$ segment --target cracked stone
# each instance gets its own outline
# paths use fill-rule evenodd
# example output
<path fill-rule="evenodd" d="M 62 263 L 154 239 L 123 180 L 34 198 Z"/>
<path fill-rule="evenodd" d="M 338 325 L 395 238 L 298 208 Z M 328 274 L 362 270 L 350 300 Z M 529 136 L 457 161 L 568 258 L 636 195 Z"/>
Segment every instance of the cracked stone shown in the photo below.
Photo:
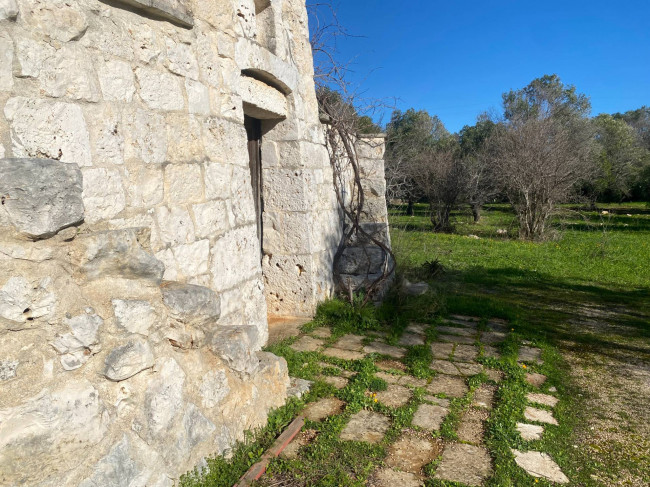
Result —
<path fill-rule="evenodd" d="M 434 378 L 431 383 L 427 386 L 427 390 L 429 393 L 434 395 L 439 394 L 444 394 L 450 397 L 463 397 L 469 390 L 464 380 L 460 378 L 443 375 Z"/>
<path fill-rule="evenodd" d="M 411 473 L 419 477 L 422 473 L 422 468 L 433 461 L 442 453 L 443 447 L 443 443 L 440 439 L 436 440 L 414 433 L 403 433 L 388 449 L 385 464 L 398 470 Z"/>
<path fill-rule="evenodd" d="M 478 356 L 478 348 L 474 346 L 470 345 L 465 345 L 461 344 L 456 346 L 453 357 L 454 361 L 461 362 L 471 362 L 475 360 Z"/>
<path fill-rule="evenodd" d="M 440 360 L 434 360 L 431 365 L 432 369 L 443 374 L 452 375 L 457 376 L 462 374 L 459 371 L 456 367 L 454 363 L 448 361 Z"/>

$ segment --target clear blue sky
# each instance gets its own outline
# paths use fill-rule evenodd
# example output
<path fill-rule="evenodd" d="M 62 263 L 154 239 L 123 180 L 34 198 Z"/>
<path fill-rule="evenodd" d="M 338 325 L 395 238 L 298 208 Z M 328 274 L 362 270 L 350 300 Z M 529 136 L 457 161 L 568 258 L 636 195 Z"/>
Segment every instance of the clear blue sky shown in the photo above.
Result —
<path fill-rule="evenodd" d="M 457 131 L 465 125 L 473 124 L 480 111 L 499 108 L 503 91 L 523 87 L 536 77 L 555 73 L 591 98 L 593 114 L 625 111 L 650 104 L 650 0 L 535 1 L 529 0 L 436 1 L 418 0 L 333 0 L 338 7 L 339 22 L 354 36 L 338 39 L 339 59 L 343 61 L 353 60 L 351 79 L 362 87 L 365 96 L 376 98 L 396 97 L 396 107 L 424 109 L 439 116 L 450 131 Z"/>

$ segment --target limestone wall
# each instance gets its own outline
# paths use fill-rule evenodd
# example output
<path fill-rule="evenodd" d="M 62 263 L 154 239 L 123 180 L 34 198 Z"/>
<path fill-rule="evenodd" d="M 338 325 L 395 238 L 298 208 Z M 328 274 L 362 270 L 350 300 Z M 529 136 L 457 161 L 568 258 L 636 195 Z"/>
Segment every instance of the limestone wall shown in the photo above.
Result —
<path fill-rule="evenodd" d="M 131 485 L 164 486 L 211 454 L 225 452 L 247 429 L 262 425 L 270 408 L 280 406 L 286 397 L 287 377 L 284 361 L 259 351 L 267 338 L 267 313 L 309 315 L 333 290 L 332 261 L 341 228 L 314 90 L 305 0 L 0 0 L 0 150 L 3 202 L 0 215 L 0 485 Z M 260 257 L 243 114 L 263 118 L 264 261 Z"/>

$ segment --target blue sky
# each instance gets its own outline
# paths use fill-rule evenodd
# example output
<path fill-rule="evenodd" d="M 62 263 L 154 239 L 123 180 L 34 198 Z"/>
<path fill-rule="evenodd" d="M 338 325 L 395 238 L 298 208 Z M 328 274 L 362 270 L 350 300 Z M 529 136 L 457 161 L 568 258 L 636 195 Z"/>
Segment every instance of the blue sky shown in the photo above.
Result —
<path fill-rule="evenodd" d="M 338 39 L 339 59 L 344 62 L 353 61 L 350 77 L 353 83 L 360 86 L 365 96 L 373 98 L 396 98 L 395 107 L 424 109 L 439 116 L 450 131 L 457 131 L 465 125 L 473 124 L 479 112 L 500 108 L 501 94 L 505 91 L 522 87 L 538 76 L 555 73 L 591 98 L 593 114 L 623 111 L 650 104 L 650 1 L 626 0 L 559 1 L 505 0 L 461 1 L 333 0 L 338 7 L 339 22 L 354 36 Z"/>

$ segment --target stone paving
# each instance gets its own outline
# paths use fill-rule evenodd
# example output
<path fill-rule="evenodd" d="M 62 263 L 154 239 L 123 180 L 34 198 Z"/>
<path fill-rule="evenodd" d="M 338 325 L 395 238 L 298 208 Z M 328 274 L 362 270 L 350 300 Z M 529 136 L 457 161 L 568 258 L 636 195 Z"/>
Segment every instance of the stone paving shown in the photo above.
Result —
<path fill-rule="evenodd" d="M 366 336 L 349 334 L 333 339 L 329 328 L 320 328 L 301 336 L 289 346 L 297 352 L 319 352 L 324 358 L 318 364 L 325 374 L 318 377 L 338 390 L 345 389 L 357 374 L 339 361 L 354 361 L 372 355 L 379 371 L 373 375 L 387 384 L 386 389 L 375 393 L 367 390 L 365 395 L 377 406 L 346 412 L 348 404 L 337 397 L 327 397 L 309 404 L 303 412 L 306 419 L 318 424 L 335 415 L 346 415 L 346 423 L 339 435 L 340 440 L 386 445 L 386 458 L 370 477 L 368 485 L 377 487 L 422 486 L 427 478 L 469 486 L 481 486 L 493 473 L 492 459 L 485 445 L 486 424 L 495 405 L 499 385 L 504 378 L 504 372 L 483 366 L 482 358 L 500 358 L 498 344 L 507 338 L 508 327 L 506 322 L 493 319 L 481 325 L 479 318 L 457 315 L 435 327 L 438 340 L 429 345 L 433 356 L 430 369 L 436 373 L 429 379 L 418 378 L 408 374 L 409 369 L 403 360 L 409 347 L 428 343 L 427 333 L 434 325 L 411 323 L 398 340 L 390 342 L 386 333 L 373 333 Z M 550 394 L 555 388 L 549 388 L 548 393 L 540 391 L 527 394 L 528 405 L 523 414 L 525 421 L 517 423 L 516 428 L 524 441 L 535 442 L 543 437 L 545 426 L 558 424 L 551 410 L 558 405 L 558 399 Z M 511 450 L 516 463 L 533 477 L 560 483 L 569 482 L 551 457 L 544 452 Z M 414 399 L 417 388 L 420 400 L 407 426 L 387 437 L 392 425 L 391 412 L 406 407 Z M 297 458 L 301 448 L 311 443 L 318 434 L 316 430 L 307 429 L 298 435 L 283 454 L 283 458 Z M 527 343 L 521 347 L 517 358 L 521 367 L 542 365 L 541 350 Z M 445 441 L 440 437 L 441 431 L 454 407 L 455 401 L 472 394 L 452 422 L 457 441 Z M 488 380 L 471 393 L 467 379 L 483 372 Z M 526 374 L 526 381 L 534 387 L 544 386 L 546 376 L 532 372 Z"/>

